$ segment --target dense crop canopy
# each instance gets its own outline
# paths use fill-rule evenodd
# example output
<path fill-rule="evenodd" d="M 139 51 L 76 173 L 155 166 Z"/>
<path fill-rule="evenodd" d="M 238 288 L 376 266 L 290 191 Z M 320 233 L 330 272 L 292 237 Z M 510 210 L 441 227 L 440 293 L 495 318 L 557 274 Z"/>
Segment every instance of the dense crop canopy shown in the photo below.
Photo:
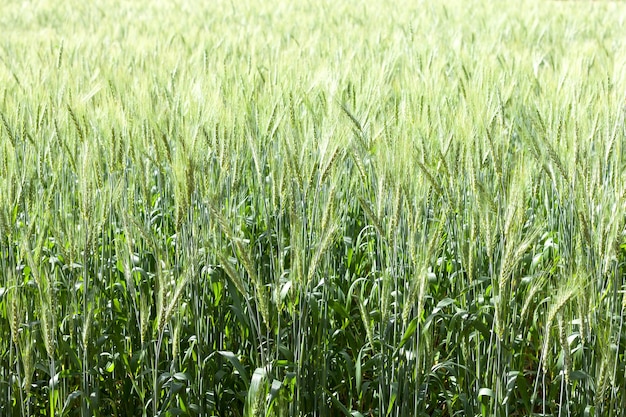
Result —
<path fill-rule="evenodd" d="M 626 103 L 626 3 L 617 2 L 557 1 L 488 2 L 366 1 L 63 1 L 42 0 L 0 4 L 0 416 L 420 416 L 625 415 L 626 201 L 625 107 Z"/>

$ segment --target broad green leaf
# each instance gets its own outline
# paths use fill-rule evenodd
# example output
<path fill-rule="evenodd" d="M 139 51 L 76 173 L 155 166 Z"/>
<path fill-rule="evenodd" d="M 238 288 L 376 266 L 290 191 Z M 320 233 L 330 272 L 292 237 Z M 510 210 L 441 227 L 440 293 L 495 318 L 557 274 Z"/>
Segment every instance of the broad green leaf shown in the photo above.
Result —
<path fill-rule="evenodd" d="M 416 318 L 412 319 L 408 326 L 406 331 L 405 331 L 403 336 L 398 347 L 398 348 L 402 348 L 413 335 L 416 331 L 419 320 L 419 317 L 414 317 Z"/>
<path fill-rule="evenodd" d="M 265 385 L 266 373 L 266 368 L 256 368 L 253 374 L 251 382 L 247 394 L 244 415 L 249 416 L 256 415 L 254 408 L 257 402 L 257 398 L 262 395 L 264 396 L 266 391 Z"/>
<path fill-rule="evenodd" d="M 494 394 L 493 390 L 492 390 L 488 388 L 480 388 L 478 394 L 478 398 L 482 398 L 486 397 L 495 398 L 495 394 Z"/>
<path fill-rule="evenodd" d="M 182 372 L 176 372 L 172 377 L 178 381 L 184 382 L 188 382 L 189 379 L 187 374 Z"/>
<path fill-rule="evenodd" d="M 245 368 L 241 363 L 238 357 L 231 351 L 218 351 L 218 353 L 227 359 L 233 366 L 236 369 L 243 380 L 247 388 L 250 386 L 250 381 L 247 372 Z"/>
<path fill-rule="evenodd" d="M 66 399 L 64 403 L 62 414 L 64 414 L 73 401 L 78 399 L 83 395 L 82 391 L 78 390 L 76 390 L 69 394 Z"/>
<path fill-rule="evenodd" d="M 392 392 L 389 402 L 387 407 L 386 416 L 389 416 L 391 413 L 397 397 L 397 389 L 393 389 Z"/>

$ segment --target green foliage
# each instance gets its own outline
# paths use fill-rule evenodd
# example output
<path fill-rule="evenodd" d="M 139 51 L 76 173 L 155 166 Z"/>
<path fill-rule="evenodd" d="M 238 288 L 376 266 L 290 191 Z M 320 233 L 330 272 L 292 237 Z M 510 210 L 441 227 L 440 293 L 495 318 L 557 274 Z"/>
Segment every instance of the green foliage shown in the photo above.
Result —
<path fill-rule="evenodd" d="M 624 102 L 624 12 L 617 2 L 525 2 L 521 5 L 475 1 L 438 4 L 423 2 L 281 2 L 126 2 L 108 0 L 99 6 L 73 1 L 1 6 L 0 94 L 0 416 L 416 416 L 625 415 L 626 197 Z"/>

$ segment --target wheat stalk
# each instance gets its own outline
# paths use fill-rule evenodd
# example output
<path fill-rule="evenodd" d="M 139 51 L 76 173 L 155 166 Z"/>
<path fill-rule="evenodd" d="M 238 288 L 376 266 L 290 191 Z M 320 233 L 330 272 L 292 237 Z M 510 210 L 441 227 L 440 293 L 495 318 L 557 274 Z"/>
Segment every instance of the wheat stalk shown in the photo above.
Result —
<path fill-rule="evenodd" d="M 6 296 L 10 296 L 10 301 L 8 304 L 8 315 L 11 335 L 11 339 L 16 346 L 18 346 L 19 325 L 20 325 L 22 314 L 21 307 L 18 303 L 18 289 L 15 282 L 11 279 L 7 280 L 12 286 Z"/>
<path fill-rule="evenodd" d="M 545 330 L 544 341 L 542 349 L 542 370 L 545 375 L 548 371 L 548 363 L 549 359 L 551 337 L 550 336 L 552 326 L 556 317 L 561 311 L 575 295 L 577 293 L 577 289 L 572 286 L 566 286 L 566 288 L 561 289 L 551 304 L 545 324 Z"/>
<path fill-rule="evenodd" d="M 559 340 L 564 356 L 564 371 L 566 383 L 569 383 L 570 381 L 572 366 L 571 352 L 564 323 L 563 315 L 560 311 L 557 315 L 558 326 L 559 332 Z"/>

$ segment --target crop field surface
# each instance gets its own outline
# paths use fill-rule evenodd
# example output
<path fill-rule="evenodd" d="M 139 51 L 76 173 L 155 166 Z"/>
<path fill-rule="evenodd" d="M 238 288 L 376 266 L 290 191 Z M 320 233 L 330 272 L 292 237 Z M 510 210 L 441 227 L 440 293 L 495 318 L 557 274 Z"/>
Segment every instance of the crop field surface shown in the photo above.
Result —
<path fill-rule="evenodd" d="M 626 3 L 603 1 L 208 1 L 32 1 L 3 1 L 0 10 L 0 416 L 355 416 L 626 416 L 626 124 Z"/>

